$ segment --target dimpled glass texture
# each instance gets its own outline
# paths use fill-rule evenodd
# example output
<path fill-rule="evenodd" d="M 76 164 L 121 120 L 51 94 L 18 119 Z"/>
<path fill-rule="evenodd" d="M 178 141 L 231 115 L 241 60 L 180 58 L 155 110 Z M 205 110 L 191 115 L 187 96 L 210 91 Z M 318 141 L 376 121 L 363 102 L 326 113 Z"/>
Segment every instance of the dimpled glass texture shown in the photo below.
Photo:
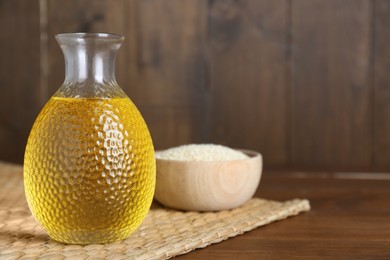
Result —
<path fill-rule="evenodd" d="M 67 57 L 67 66 L 78 66 L 87 73 L 78 73 L 75 68 L 67 68 L 67 76 L 64 84 L 42 109 L 33 126 L 26 147 L 24 165 L 24 181 L 26 197 L 32 213 L 51 238 L 60 242 L 75 244 L 108 243 L 126 238 L 131 235 L 144 219 L 151 205 L 155 186 L 155 164 L 153 144 L 147 127 L 140 113 L 131 101 L 117 85 L 113 73 L 115 54 L 112 50 L 117 50 L 123 38 L 117 35 L 95 34 L 65 34 L 63 39 L 58 39 L 65 55 L 70 56 L 81 49 L 89 61 L 85 63 L 77 62 L 69 65 L 71 57 Z M 94 66 L 94 59 L 100 55 L 107 64 Z M 70 50 L 63 50 L 71 45 Z"/>

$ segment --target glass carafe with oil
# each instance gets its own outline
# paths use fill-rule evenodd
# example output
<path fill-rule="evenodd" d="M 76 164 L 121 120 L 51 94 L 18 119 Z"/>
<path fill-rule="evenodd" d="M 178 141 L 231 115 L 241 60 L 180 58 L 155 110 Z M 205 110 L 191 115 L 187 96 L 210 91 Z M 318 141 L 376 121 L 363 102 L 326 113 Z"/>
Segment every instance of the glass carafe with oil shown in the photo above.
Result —
<path fill-rule="evenodd" d="M 24 162 L 24 181 L 26 197 L 30 208 L 37 221 L 41 224 L 51 238 L 57 241 L 76 244 L 107 243 L 126 238 L 141 224 L 151 206 L 155 185 L 155 165 L 153 144 L 147 127 L 139 111 L 118 85 L 115 79 L 115 55 L 125 37 L 113 34 L 76 33 L 74 34 L 58 34 L 56 38 L 65 56 L 66 74 L 64 83 L 44 107 L 38 116 L 32 128 L 26 148 Z"/>

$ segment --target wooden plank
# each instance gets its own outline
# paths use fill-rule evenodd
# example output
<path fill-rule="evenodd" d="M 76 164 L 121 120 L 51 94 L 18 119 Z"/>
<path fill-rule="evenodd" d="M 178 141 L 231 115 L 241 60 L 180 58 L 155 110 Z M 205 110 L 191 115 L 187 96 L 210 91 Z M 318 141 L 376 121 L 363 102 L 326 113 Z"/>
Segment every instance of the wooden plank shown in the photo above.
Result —
<path fill-rule="evenodd" d="M 283 0 L 273 1 L 264 0 L 238 1 L 217 1 L 210 1 L 210 20 L 211 58 L 210 65 L 212 102 L 212 141 L 230 146 L 258 150 L 264 155 L 266 165 L 285 164 L 289 161 L 289 98 L 287 71 L 288 42 L 288 1 Z"/>
<path fill-rule="evenodd" d="M 132 100 L 134 99 L 133 97 L 136 93 L 138 84 L 137 79 L 137 61 L 138 53 L 137 55 L 138 39 L 138 29 L 137 27 L 138 23 L 137 0 L 125 0 L 125 28 L 125 32 L 124 34 L 126 37 L 123 48 L 125 48 L 123 52 L 117 55 L 122 55 L 125 59 L 125 67 L 118 71 L 118 74 L 125 84 L 121 84 L 121 86 Z"/>
<path fill-rule="evenodd" d="M 155 148 L 155 149 L 159 150 L 183 144 L 204 142 L 203 133 L 205 125 L 201 125 L 205 118 L 203 111 L 193 106 L 158 106 L 154 107 L 149 105 L 143 106 L 139 106 L 139 107 L 151 133 Z"/>
<path fill-rule="evenodd" d="M 375 166 L 389 170 L 390 164 L 390 78 L 389 74 L 390 68 L 390 32 L 388 28 L 390 27 L 390 2 L 382 0 L 375 1 L 374 22 L 375 47 L 374 48 L 374 91 L 375 95 L 374 100 L 374 162 Z"/>
<path fill-rule="evenodd" d="M 40 69 L 40 30 L 39 7 L 39 1 L 19 0 L 21 1 L 9 0 L 0 1 L 0 41 L 1 45 L 0 52 L 0 134 L 0 160 L 4 160 L 21 163 L 23 159 L 24 150 L 29 132 L 41 106 Z"/>
<path fill-rule="evenodd" d="M 353 180 L 354 172 L 349 179 L 317 178 L 316 172 L 307 172 L 304 176 L 313 176 L 309 178 L 301 177 L 293 178 L 290 172 L 279 173 L 275 172 L 267 172 L 263 176 L 259 189 L 255 196 L 268 199 L 283 201 L 298 197 L 309 199 L 312 209 L 306 213 L 262 227 L 239 236 L 205 248 L 201 250 L 196 250 L 178 259 L 318 259 L 388 259 L 390 255 L 389 241 L 390 231 L 388 199 L 390 195 L 390 180 Z"/>
<path fill-rule="evenodd" d="M 137 75 L 136 82 L 132 81 L 130 95 L 143 114 L 151 132 L 156 149 L 161 149 L 180 144 L 207 141 L 207 102 L 205 45 L 207 14 L 207 5 L 206 0 L 189 0 L 185 1 L 179 0 L 162 1 L 156 0 L 139 0 L 137 4 L 137 21 L 136 66 L 134 74 Z"/>
<path fill-rule="evenodd" d="M 293 165 L 308 165 L 342 167 L 342 166 L 355 167 L 369 166 L 372 162 L 372 133 L 373 129 L 372 110 L 372 71 L 370 67 L 371 49 L 371 0 L 350 0 L 346 1 L 332 0 L 327 1 L 317 0 L 297 0 L 292 2 L 292 97 L 293 101 L 292 110 L 292 151 Z"/>
<path fill-rule="evenodd" d="M 60 86 L 64 80 L 65 71 L 64 66 L 64 60 L 63 55 L 54 37 L 57 33 L 74 32 L 105 32 L 123 34 L 127 39 L 127 33 L 130 29 L 127 28 L 126 20 L 127 0 L 101 0 L 97 1 L 89 0 L 72 1 L 48 0 L 47 15 L 47 26 L 46 31 L 41 32 L 47 34 L 48 42 L 48 58 L 47 62 L 49 70 L 48 75 L 49 96 L 51 96 Z M 117 81 L 125 90 L 127 85 L 127 57 L 128 47 L 126 41 L 119 51 L 117 57 L 116 69 Z"/>

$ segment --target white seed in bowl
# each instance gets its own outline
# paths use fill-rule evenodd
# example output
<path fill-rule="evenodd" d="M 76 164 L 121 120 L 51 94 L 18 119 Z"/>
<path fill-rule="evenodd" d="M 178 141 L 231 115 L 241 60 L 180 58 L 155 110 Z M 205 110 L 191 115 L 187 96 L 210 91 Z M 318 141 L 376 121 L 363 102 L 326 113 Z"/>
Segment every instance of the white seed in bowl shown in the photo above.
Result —
<path fill-rule="evenodd" d="M 173 160 L 186 161 L 216 161 L 233 160 L 237 160 L 249 158 L 247 155 L 239 151 L 230 148 L 225 146 L 212 144 L 191 144 L 187 145 L 184 145 L 168 149 L 160 152 L 156 152 L 155 156 L 159 159 Z"/>

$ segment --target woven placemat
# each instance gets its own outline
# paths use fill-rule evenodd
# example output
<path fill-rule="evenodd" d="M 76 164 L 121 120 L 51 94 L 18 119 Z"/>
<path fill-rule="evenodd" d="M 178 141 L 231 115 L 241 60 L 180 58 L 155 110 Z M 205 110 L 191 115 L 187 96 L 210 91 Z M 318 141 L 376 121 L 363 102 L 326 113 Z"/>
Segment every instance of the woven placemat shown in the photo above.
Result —
<path fill-rule="evenodd" d="M 297 199 L 285 202 L 278 202 L 255 198 L 251 200 L 241 207 L 233 210 L 214 213 L 184 212 L 167 209 L 155 204 L 151 209 L 142 225 L 131 237 L 122 241 L 105 245 L 98 244 L 83 246 L 62 244 L 51 240 L 33 218 L 28 208 L 24 197 L 23 186 L 22 167 L 15 165 L 0 163 L 0 259 L 32 259 L 36 258 L 51 259 L 165 259 L 219 242 L 278 220 L 293 216 L 310 209 L 309 201 Z"/>

